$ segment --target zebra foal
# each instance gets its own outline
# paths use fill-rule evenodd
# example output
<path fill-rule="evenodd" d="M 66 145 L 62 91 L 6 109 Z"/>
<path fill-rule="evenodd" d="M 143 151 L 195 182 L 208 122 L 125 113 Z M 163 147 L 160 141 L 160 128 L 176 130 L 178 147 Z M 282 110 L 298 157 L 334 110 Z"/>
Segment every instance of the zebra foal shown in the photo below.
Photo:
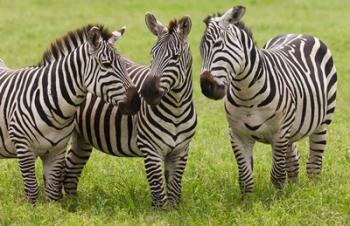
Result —
<path fill-rule="evenodd" d="M 110 33 L 101 25 L 96 26 L 88 25 L 71 32 L 55 41 L 44 54 L 41 62 L 36 65 L 20 69 L 8 69 L 4 63 L 0 63 L 0 158 L 18 158 L 20 168 L 24 181 L 26 197 L 33 203 L 37 200 L 38 188 L 35 172 L 35 161 L 38 156 L 42 159 L 46 199 L 51 200 L 57 200 L 61 198 L 62 176 L 66 146 L 74 128 L 74 118 L 77 108 L 84 100 L 87 92 L 93 93 L 114 104 L 118 104 L 124 113 L 135 113 L 139 108 L 140 101 L 136 88 L 132 86 L 120 56 L 116 51 L 113 45 L 122 36 L 124 29 Z"/>
<path fill-rule="evenodd" d="M 290 34 L 278 36 L 269 40 L 263 49 L 259 49 L 253 41 L 252 34 L 240 20 L 245 12 L 244 6 L 237 6 L 220 16 L 214 16 L 205 18 L 206 28 L 200 44 L 202 60 L 202 65 L 200 81 L 202 93 L 209 98 L 217 100 L 225 97 L 225 107 L 229 128 L 229 132 L 233 151 L 238 164 L 239 178 L 242 193 L 252 192 L 253 186 L 253 158 L 252 151 L 255 141 L 271 144 L 273 157 L 271 179 L 276 188 L 282 188 L 287 175 L 292 180 L 297 177 L 299 169 L 299 154 L 294 143 L 305 136 L 309 136 L 310 152 L 306 168 L 308 175 L 320 174 L 322 166 L 322 157 L 326 143 L 327 126 L 331 123 L 336 103 L 336 94 L 337 76 L 331 53 L 325 44 L 315 37 L 304 35 Z"/>
<path fill-rule="evenodd" d="M 66 170 L 64 182 L 65 193 L 76 195 L 77 191 L 78 181 L 83 168 L 88 160 L 93 147 L 110 155 L 126 157 L 143 157 L 147 176 L 152 195 L 152 206 L 161 207 L 167 202 L 171 205 L 179 202 L 181 195 L 181 181 L 187 160 L 189 144 L 195 132 L 196 122 L 196 114 L 192 98 L 192 56 L 187 38 L 191 28 L 191 21 L 189 17 L 183 17 L 179 20 L 171 21 L 168 27 L 164 26 L 151 14 L 147 13 L 145 17 L 148 29 L 158 38 L 152 49 L 152 62 L 150 66 L 144 66 L 125 59 L 127 70 L 130 77 L 142 94 L 140 111 L 134 116 L 122 116 L 119 112 L 118 107 L 109 104 L 94 95 L 88 95 L 87 99 L 78 110 L 76 120 L 77 124 L 72 147 L 66 159 Z M 166 194 L 163 183 L 163 161 L 165 166 Z"/>

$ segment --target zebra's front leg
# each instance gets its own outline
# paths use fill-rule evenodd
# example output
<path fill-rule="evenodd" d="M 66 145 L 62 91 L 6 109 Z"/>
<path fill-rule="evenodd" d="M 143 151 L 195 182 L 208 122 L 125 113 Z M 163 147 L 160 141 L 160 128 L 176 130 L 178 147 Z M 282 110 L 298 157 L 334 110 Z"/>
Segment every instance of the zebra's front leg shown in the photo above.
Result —
<path fill-rule="evenodd" d="M 238 178 L 241 191 L 241 195 L 242 201 L 245 196 L 253 191 L 254 184 L 253 177 L 253 158 L 252 151 L 255 141 L 246 137 L 241 137 L 235 134 L 231 128 L 230 131 L 230 139 L 233 152 L 237 162 L 239 178 Z"/>
<path fill-rule="evenodd" d="M 77 194 L 77 190 L 79 179 L 83 169 L 87 162 L 91 154 L 92 150 L 92 146 L 87 142 L 84 139 L 78 132 L 74 131 L 72 135 L 72 144 L 70 149 L 66 157 L 65 164 L 64 180 L 63 185 L 64 183 L 64 189 L 66 194 L 74 196 Z"/>
<path fill-rule="evenodd" d="M 164 190 L 163 181 L 162 164 L 162 160 L 160 156 L 156 153 L 148 150 L 146 151 L 142 151 L 145 153 L 144 162 L 146 173 L 152 196 L 152 206 L 158 208 L 159 208 L 163 207 L 166 201 L 166 198 Z"/>
<path fill-rule="evenodd" d="M 35 160 L 36 158 L 34 153 L 31 149 L 24 147 L 17 148 L 17 156 L 19 160 L 19 165 L 22 176 L 24 180 L 24 188 L 27 199 L 34 205 L 38 197 L 38 194 L 39 190 L 36 178 L 35 169 Z"/>
<path fill-rule="evenodd" d="M 186 166 L 188 154 L 188 144 L 181 152 L 173 154 L 169 154 L 166 158 L 165 161 L 165 175 L 167 190 L 167 197 L 168 205 L 170 206 L 174 206 L 178 204 L 180 202 L 181 198 L 181 190 L 182 188 L 181 183 L 183 174 Z"/>
<path fill-rule="evenodd" d="M 309 141 L 310 151 L 308 160 L 307 165 L 307 173 L 309 177 L 313 177 L 313 176 L 321 174 L 322 166 L 322 159 L 326 144 L 327 132 L 326 124 L 322 124 L 320 128 L 317 129 L 314 133 L 309 136 Z"/>
<path fill-rule="evenodd" d="M 52 201 L 56 201 L 61 199 L 62 197 L 62 189 L 63 175 L 63 171 L 65 156 L 66 148 L 64 147 L 63 149 L 56 151 L 49 152 L 42 156 L 41 157 L 41 158 L 43 162 L 44 180 L 45 184 L 45 195 L 47 200 Z"/>
<path fill-rule="evenodd" d="M 277 136 L 277 137 L 272 144 L 272 161 L 271 180 L 274 186 L 278 189 L 282 189 L 285 181 L 286 179 L 286 155 L 288 146 L 290 145 L 286 133 L 280 132 Z"/>
<path fill-rule="evenodd" d="M 294 143 L 290 145 L 289 145 L 287 149 L 286 158 L 287 169 L 287 173 L 289 181 L 295 182 L 298 176 L 299 172 L 299 163 L 300 155 L 297 149 L 295 144 Z"/>

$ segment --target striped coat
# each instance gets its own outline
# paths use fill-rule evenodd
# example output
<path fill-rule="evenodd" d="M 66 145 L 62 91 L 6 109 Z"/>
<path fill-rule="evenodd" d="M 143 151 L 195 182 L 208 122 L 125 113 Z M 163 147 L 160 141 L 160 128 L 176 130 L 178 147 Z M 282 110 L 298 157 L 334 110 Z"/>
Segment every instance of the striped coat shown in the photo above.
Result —
<path fill-rule="evenodd" d="M 201 42 L 201 52 L 203 59 L 201 79 L 201 86 L 203 94 L 212 99 L 222 99 L 225 95 L 225 108 L 228 121 L 232 148 L 238 163 L 239 181 L 243 194 L 253 190 L 253 158 L 252 151 L 255 141 L 271 144 L 273 152 L 273 163 L 271 175 L 272 182 L 277 188 L 281 188 L 287 175 L 292 181 L 297 177 L 299 169 L 299 154 L 294 143 L 305 136 L 309 136 L 310 144 L 310 153 L 307 165 L 307 171 L 310 176 L 321 173 L 322 161 L 322 155 L 325 150 L 327 127 L 331 122 L 335 108 L 337 76 L 331 53 L 325 44 L 313 36 L 291 34 L 278 36 L 268 41 L 263 49 L 258 49 L 252 38 L 252 34 L 240 20 L 245 11 L 244 7 L 238 6 L 229 10 L 222 16 L 209 17 L 205 20 L 207 27 Z"/>
<path fill-rule="evenodd" d="M 17 157 L 24 181 L 26 196 L 34 204 L 38 195 L 38 187 L 35 174 L 35 161 L 38 156 L 42 159 L 45 185 L 46 199 L 55 200 L 61 198 L 61 186 L 66 146 L 74 128 L 74 116 L 78 107 L 84 100 L 87 92 L 92 92 L 115 104 L 119 104 L 126 111 L 135 111 L 139 110 L 129 108 L 130 102 L 135 102 L 135 98 L 139 99 L 138 95 L 130 95 L 137 90 L 131 86 L 131 82 L 119 57 L 113 46 L 116 40 L 122 35 L 122 30 L 111 33 L 101 26 L 93 26 L 89 25 L 71 32 L 56 41 L 44 55 L 43 60 L 37 65 L 20 69 L 9 69 L 1 62 L 0 69 L 0 158 L 12 158 Z"/>
<path fill-rule="evenodd" d="M 150 14 L 146 14 L 146 22 L 149 28 L 158 38 L 157 42 L 152 49 L 153 58 L 151 66 L 143 66 L 124 58 L 129 76 L 142 94 L 140 111 L 134 116 L 124 116 L 120 114 L 118 107 L 110 105 L 94 95 L 89 95 L 78 111 L 76 119 L 77 124 L 72 146 L 66 160 L 66 169 L 64 187 L 67 194 L 76 194 L 80 174 L 89 157 L 93 147 L 111 155 L 125 157 L 143 157 L 148 181 L 151 189 L 153 206 L 162 207 L 166 203 L 175 204 L 180 201 L 181 191 L 181 181 L 187 159 L 189 144 L 195 132 L 196 122 L 196 114 L 192 99 L 192 56 L 186 38 L 189 31 L 182 31 L 190 27 L 190 19 L 185 17 L 178 21 L 172 21 L 168 27 L 164 27 Z M 162 165 L 164 161 L 165 175 L 167 192 L 165 192 L 163 182 L 163 172 Z"/>

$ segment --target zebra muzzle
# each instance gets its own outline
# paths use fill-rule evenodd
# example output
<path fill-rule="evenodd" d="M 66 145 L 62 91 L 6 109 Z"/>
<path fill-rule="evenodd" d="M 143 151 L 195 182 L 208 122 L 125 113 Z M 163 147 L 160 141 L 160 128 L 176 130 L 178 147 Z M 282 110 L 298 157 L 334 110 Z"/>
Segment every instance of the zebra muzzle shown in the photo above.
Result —
<path fill-rule="evenodd" d="M 204 71 L 200 76 L 200 84 L 202 93 L 207 97 L 211 99 L 217 100 L 221 99 L 225 96 L 226 92 L 226 86 L 222 84 L 222 85 L 217 82 L 214 78 L 209 71 Z"/>
<path fill-rule="evenodd" d="M 146 80 L 144 82 L 141 89 L 141 96 L 144 98 L 147 103 L 148 104 L 153 106 L 159 104 L 161 100 L 164 95 L 164 90 L 163 92 L 160 88 L 160 77 L 158 76 L 148 76 Z"/>
<path fill-rule="evenodd" d="M 127 114 L 129 115 L 134 114 L 138 112 L 140 108 L 141 101 L 136 87 L 133 86 L 126 89 L 125 97 L 123 101 L 119 103 L 119 108 L 122 114 Z"/>

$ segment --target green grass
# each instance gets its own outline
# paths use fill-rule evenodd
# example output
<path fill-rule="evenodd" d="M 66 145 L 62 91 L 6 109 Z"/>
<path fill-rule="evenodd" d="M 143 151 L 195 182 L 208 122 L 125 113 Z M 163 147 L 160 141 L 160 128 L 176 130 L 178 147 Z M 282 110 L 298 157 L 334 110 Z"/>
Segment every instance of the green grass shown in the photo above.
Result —
<path fill-rule="evenodd" d="M 254 171 L 255 187 L 254 193 L 244 202 L 240 201 L 237 179 L 237 167 L 228 141 L 227 126 L 222 101 L 214 102 L 201 95 L 199 83 L 200 58 L 198 48 L 200 38 L 204 29 L 203 18 L 217 11 L 224 11 L 242 1 L 214 1 L 210 0 L 174 1 L 138 1 L 134 0 L 124 1 L 77 1 L 0 0 L 0 58 L 4 59 L 7 65 L 14 68 L 33 64 L 38 62 L 51 41 L 70 30 L 92 22 L 102 23 L 115 30 L 123 25 L 127 25 L 127 30 L 118 47 L 124 55 L 138 62 L 147 64 L 150 60 L 150 50 L 155 40 L 144 24 L 144 13 L 151 10 L 165 25 L 171 19 L 185 15 L 191 15 L 193 24 L 190 40 L 194 57 L 194 99 L 198 113 L 198 125 L 196 135 L 191 145 L 189 160 L 183 180 L 183 201 L 177 210 L 159 211 L 151 209 L 150 195 L 142 159 L 117 158 L 94 152 L 82 175 L 77 202 L 66 197 L 60 203 L 49 203 L 45 201 L 41 173 L 41 162 L 37 162 L 40 187 L 40 197 L 35 208 L 25 201 L 23 191 L 23 184 L 16 160 L 0 160 L 0 225 L 142 225 L 235 225 L 341 225 L 350 224 L 350 142 L 349 138 L 350 124 L 350 88 L 350 27 L 350 0 L 294 0 L 284 1 L 270 0 L 262 1 L 252 0 L 244 1 L 248 11 L 244 19 L 253 32 L 256 41 L 260 47 L 270 38 L 281 33 L 305 33 L 317 36 L 327 44 L 333 53 L 339 77 L 336 116 L 330 130 L 322 177 L 316 180 L 309 180 L 305 172 L 305 163 L 308 155 L 307 140 L 301 141 L 298 146 L 302 156 L 301 163 L 301 172 L 297 183 L 287 185 L 281 194 L 277 194 L 270 181 L 271 151 L 269 146 L 259 144 L 254 148 L 255 167 Z"/>

